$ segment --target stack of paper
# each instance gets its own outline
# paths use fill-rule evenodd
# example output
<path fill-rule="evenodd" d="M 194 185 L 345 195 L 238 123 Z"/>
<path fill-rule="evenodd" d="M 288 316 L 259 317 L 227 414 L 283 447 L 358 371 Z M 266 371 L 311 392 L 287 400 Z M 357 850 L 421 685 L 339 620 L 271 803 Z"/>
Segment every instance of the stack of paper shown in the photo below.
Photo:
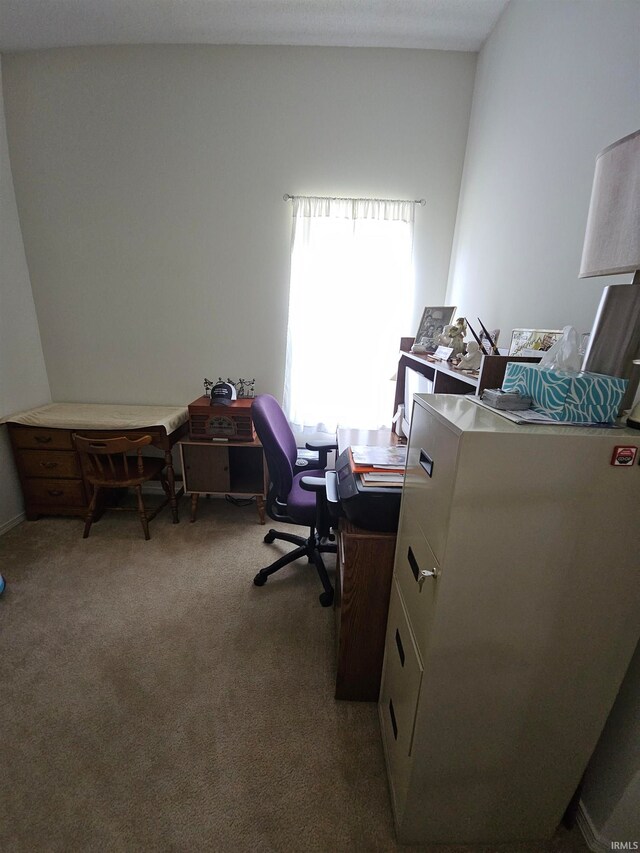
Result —
<path fill-rule="evenodd" d="M 406 446 L 399 445 L 387 446 L 350 446 L 352 470 L 360 476 L 361 485 L 369 487 L 401 487 L 403 483 L 404 473 L 406 465 Z"/>
<path fill-rule="evenodd" d="M 351 453 L 354 470 L 363 469 L 389 469 L 399 471 L 403 471 L 406 466 L 406 446 L 402 445 L 385 446 L 367 445 L 351 446 Z"/>
<path fill-rule="evenodd" d="M 365 472 L 360 474 L 360 479 L 363 486 L 372 487 L 401 487 L 403 483 L 403 474 L 398 472 L 380 470 L 372 472 Z"/>

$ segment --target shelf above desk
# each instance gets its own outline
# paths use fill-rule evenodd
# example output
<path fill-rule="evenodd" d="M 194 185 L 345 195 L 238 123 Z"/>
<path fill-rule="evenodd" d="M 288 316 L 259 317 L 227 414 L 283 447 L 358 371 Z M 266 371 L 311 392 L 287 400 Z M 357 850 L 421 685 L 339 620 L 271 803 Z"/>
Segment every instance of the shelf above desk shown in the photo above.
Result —
<path fill-rule="evenodd" d="M 477 375 L 467 373 L 450 366 L 447 362 L 435 361 L 424 354 L 413 353 L 409 351 L 412 339 L 402 339 L 402 346 L 408 349 L 401 349 L 398 364 L 394 405 L 394 415 L 400 404 L 408 405 L 406 390 L 406 370 L 413 371 L 426 380 L 426 388 L 423 384 L 418 390 L 424 393 L 435 393 L 472 395 L 480 395 L 485 388 L 499 388 L 503 381 L 507 363 L 514 362 L 539 363 L 541 357 L 524 357 L 504 355 L 484 355 Z M 407 429 L 408 420 L 403 426 Z"/>

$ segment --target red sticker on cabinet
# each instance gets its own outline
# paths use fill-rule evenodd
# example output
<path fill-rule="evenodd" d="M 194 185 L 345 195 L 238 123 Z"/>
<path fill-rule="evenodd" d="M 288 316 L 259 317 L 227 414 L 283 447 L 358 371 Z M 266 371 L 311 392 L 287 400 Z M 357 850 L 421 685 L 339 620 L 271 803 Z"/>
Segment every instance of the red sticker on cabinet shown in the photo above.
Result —
<path fill-rule="evenodd" d="M 611 461 L 611 465 L 618 466 L 628 467 L 634 464 L 637 454 L 638 448 L 635 446 L 615 446 Z"/>

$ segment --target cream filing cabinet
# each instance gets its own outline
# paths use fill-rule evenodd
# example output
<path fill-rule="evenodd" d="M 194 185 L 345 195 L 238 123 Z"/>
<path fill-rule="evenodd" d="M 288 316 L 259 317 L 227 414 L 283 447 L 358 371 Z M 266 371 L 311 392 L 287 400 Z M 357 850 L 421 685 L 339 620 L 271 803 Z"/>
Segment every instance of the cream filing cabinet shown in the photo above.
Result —
<path fill-rule="evenodd" d="M 402 843 L 492 843 L 551 838 L 577 786 L 614 701 L 640 633 L 640 432 L 634 430 L 517 425 L 459 395 L 415 395 L 387 628 L 379 710 L 397 836 Z M 635 462 L 627 464 L 628 454 L 616 452 L 617 447 L 636 448 Z"/>

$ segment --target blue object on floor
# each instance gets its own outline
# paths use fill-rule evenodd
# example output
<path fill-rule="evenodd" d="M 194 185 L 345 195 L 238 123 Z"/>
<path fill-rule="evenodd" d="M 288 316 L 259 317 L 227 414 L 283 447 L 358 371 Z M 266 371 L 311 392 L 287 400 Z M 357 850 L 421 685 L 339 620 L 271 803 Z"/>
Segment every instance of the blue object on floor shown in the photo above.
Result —
<path fill-rule="evenodd" d="M 2 575 L 0 575 L 0 595 L 2 595 L 5 589 L 6 585 L 5 581 Z"/>

